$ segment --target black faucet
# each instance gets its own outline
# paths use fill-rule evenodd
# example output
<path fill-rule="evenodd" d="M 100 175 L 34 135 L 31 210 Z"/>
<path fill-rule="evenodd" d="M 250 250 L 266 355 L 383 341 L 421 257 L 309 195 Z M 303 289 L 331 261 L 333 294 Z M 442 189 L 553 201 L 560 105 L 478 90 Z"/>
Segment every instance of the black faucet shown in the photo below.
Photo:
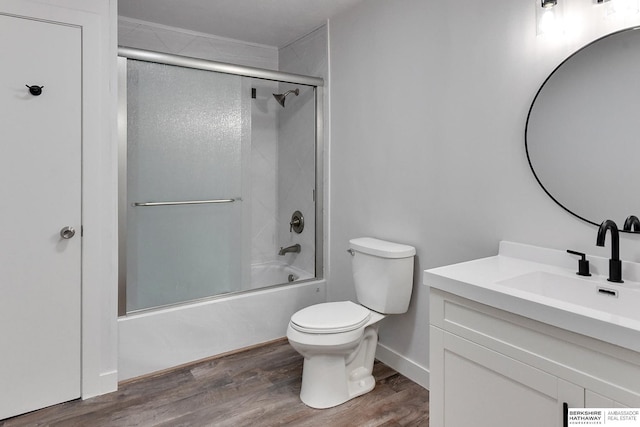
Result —
<path fill-rule="evenodd" d="M 623 229 L 625 230 L 623 231 L 632 231 L 636 233 L 640 232 L 640 221 L 637 216 L 631 215 L 625 220 L 625 221 Z"/>
<path fill-rule="evenodd" d="M 621 272 L 621 261 L 619 257 L 619 231 L 617 225 L 611 219 L 603 221 L 598 230 L 596 246 L 604 247 L 606 234 L 607 230 L 610 230 L 611 234 L 611 248 L 612 254 L 609 263 L 609 276 L 608 281 L 612 282 L 621 283 L 623 282 Z"/>

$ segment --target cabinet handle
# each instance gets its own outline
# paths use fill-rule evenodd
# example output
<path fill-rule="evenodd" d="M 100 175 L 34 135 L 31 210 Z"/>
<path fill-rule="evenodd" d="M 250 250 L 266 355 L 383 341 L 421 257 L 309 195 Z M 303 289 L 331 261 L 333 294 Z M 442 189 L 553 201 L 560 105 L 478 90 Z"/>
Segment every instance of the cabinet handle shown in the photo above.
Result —
<path fill-rule="evenodd" d="M 567 402 L 563 402 L 563 427 L 568 427 L 568 411 L 569 407 Z"/>

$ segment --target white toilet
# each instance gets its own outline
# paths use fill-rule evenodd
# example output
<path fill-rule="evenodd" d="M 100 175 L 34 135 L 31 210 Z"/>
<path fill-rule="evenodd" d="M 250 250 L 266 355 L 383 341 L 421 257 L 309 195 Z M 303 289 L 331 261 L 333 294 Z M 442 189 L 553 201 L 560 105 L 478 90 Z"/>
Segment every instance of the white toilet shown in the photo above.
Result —
<path fill-rule="evenodd" d="M 352 267 L 358 304 L 348 301 L 317 304 L 298 311 L 291 318 L 287 332 L 287 338 L 294 349 L 304 356 L 304 360 L 300 398 L 308 406 L 319 409 L 333 407 L 372 390 L 376 384 L 372 372 L 378 337 L 378 322 L 390 314 L 405 313 L 408 308 L 412 290 L 415 247 L 366 237 L 350 240 L 349 252 L 352 256 Z"/>

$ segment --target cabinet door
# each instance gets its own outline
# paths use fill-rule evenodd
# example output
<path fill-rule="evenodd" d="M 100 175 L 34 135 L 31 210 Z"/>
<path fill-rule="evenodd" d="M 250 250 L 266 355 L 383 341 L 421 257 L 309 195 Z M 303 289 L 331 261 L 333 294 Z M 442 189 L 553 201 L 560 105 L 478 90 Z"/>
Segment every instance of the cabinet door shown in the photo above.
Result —
<path fill-rule="evenodd" d="M 627 406 L 610 398 L 601 395 L 590 390 L 585 390 L 585 408 L 623 408 L 627 407 Z"/>
<path fill-rule="evenodd" d="M 582 407 L 584 402 L 584 389 L 547 373 L 451 334 L 432 327 L 431 334 L 440 334 L 441 346 L 434 351 L 440 354 L 432 362 L 432 375 L 438 370 L 441 377 L 436 379 L 431 391 L 432 396 L 441 394 L 434 402 L 442 408 L 432 407 L 433 419 L 433 427 L 498 427 L 503 426 L 536 427 L 543 426 L 547 427 L 562 426 L 564 401 L 571 407 Z"/>

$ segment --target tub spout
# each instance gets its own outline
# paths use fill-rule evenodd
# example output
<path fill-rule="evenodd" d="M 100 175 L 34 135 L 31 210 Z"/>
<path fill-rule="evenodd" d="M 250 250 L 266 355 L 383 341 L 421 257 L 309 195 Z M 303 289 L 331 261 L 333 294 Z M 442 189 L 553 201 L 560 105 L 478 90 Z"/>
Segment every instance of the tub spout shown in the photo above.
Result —
<path fill-rule="evenodd" d="M 300 244 L 295 244 L 293 245 L 285 248 L 281 247 L 278 254 L 280 255 L 284 255 L 287 253 L 299 253 L 301 252 L 301 248 Z"/>

